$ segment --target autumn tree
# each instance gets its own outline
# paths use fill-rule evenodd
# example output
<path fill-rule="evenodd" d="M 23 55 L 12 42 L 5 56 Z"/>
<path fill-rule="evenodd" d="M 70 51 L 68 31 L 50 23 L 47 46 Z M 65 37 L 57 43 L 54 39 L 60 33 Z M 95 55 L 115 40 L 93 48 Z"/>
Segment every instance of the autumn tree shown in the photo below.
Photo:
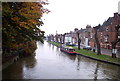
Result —
<path fill-rule="evenodd" d="M 2 35 L 3 39 L 2 37 L 3 43 L 3 49 L 10 48 L 14 48 L 12 47 L 16 48 L 18 47 L 19 49 L 19 45 L 22 43 L 23 45 L 28 44 L 26 43 L 33 40 L 38 41 L 44 42 L 43 41 L 44 34 L 45 32 L 43 31 L 39 29 L 41 28 L 38 28 L 44 24 L 41 18 L 42 18 L 42 17 L 44 13 L 48 13 L 50 11 L 48 10 L 43 8 L 43 5 L 47 5 L 49 3 L 47 3 L 42 0 L 39 1 L 41 2 L 3 2 L 2 5 Z"/>

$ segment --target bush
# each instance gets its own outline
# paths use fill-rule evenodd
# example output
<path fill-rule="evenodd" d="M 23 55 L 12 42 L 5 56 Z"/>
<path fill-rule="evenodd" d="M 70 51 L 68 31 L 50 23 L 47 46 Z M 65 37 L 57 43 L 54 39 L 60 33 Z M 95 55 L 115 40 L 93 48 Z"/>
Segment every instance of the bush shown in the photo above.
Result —
<path fill-rule="evenodd" d="M 24 55 L 30 55 L 34 53 L 34 52 L 37 48 L 36 42 L 32 40 L 33 41 L 30 41 L 25 44 L 24 43 L 23 51 Z"/>

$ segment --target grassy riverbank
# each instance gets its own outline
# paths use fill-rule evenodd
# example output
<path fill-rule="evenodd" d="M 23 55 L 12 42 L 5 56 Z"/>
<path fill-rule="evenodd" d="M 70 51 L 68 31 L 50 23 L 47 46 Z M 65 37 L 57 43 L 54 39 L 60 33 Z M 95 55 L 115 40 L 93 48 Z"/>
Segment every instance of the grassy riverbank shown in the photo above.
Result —
<path fill-rule="evenodd" d="M 47 42 L 52 44 L 58 47 L 60 47 L 62 44 L 50 41 L 47 41 Z"/>
<path fill-rule="evenodd" d="M 72 47 L 76 50 L 74 51 L 78 53 L 78 54 L 82 54 L 82 55 L 86 56 L 100 60 L 101 60 L 114 63 L 120 63 L 120 58 L 112 58 L 111 56 L 105 55 L 101 54 L 103 55 L 97 55 L 95 52 L 83 49 L 78 50 L 78 48 L 77 47 L 69 46 Z M 61 44 L 54 42 L 48 41 L 48 43 L 54 44 L 56 46 L 60 47 L 61 45 Z"/>

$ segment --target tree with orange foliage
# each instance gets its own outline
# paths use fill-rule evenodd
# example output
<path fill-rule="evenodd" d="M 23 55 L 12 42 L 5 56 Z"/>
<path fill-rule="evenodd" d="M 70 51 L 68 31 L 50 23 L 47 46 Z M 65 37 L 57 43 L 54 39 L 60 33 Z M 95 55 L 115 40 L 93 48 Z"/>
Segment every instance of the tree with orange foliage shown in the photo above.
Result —
<path fill-rule="evenodd" d="M 3 49 L 3 53 L 6 49 L 13 48 L 17 48 L 15 47 L 16 45 L 19 49 L 19 45 L 24 44 L 25 44 L 30 41 L 35 40 L 35 41 L 39 41 L 43 42 L 44 33 L 46 32 L 43 31 L 39 29 L 41 28 L 38 28 L 44 24 L 41 18 L 42 18 L 43 14 L 45 13 L 49 13 L 49 10 L 44 8 L 43 5 L 47 5 L 48 4 L 47 2 L 43 0 L 39 0 L 39 2 L 3 2 L 2 5 L 2 33 Z"/>

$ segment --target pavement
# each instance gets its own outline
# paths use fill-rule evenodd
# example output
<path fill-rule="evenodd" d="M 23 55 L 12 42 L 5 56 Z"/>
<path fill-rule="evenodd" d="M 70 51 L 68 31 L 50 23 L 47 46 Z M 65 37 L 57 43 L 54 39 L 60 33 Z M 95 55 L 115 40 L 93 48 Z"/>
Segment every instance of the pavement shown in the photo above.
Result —
<path fill-rule="evenodd" d="M 110 49 L 101 48 L 101 54 L 112 56 L 112 50 Z M 120 50 L 116 52 L 118 53 L 116 54 L 118 58 L 119 56 L 120 58 Z M 82 45 L 79 47 L 83 49 L 83 46 Z M 97 49 L 95 47 L 91 49 Z M 77 47 L 77 46 L 76 45 L 76 47 Z"/>

